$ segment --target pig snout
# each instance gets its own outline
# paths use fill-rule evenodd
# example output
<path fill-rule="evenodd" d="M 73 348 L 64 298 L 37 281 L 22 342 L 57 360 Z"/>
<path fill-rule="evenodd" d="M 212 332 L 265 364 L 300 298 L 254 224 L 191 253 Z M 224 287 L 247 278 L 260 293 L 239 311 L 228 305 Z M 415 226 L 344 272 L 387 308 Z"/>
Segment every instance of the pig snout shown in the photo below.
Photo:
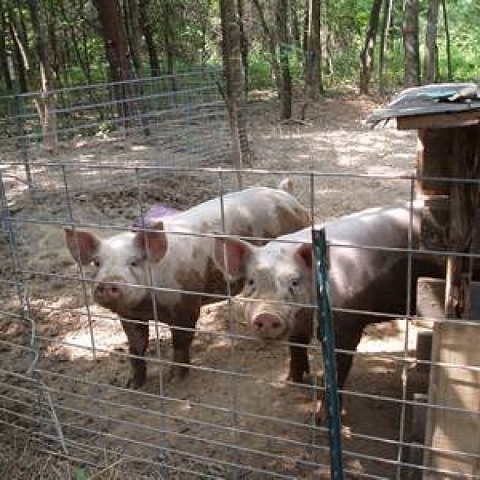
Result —
<path fill-rule="evenodd" d="M 115 281 L 111 280 L 109 281 L 104 281 L 96 285 L 94 289 L 94 296 L 96 300 L 101 304 L 110 304 L 118 302 L 125 296 L 124 287 L 120 284 L 120 280 Z"/>
<path fill-rule="evenodd" d="M 256 334 L 262 338 L 267 339 L 277 339 L 285 335 L 287 327 L 285 320 L 277 314 L 269 312 L 259 312 L 253 316 L 251 322 L 254 330 Z"/>

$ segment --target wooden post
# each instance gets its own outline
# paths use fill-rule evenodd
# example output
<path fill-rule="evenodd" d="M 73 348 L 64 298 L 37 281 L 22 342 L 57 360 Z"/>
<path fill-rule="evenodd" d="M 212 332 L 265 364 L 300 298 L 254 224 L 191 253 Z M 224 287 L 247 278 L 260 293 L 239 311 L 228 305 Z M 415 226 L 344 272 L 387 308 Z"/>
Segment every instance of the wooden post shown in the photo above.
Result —
<path fill-rule="evenodd" d="M 441 182 L 437 187 L 437 192 L 449 194 L 449 216 L 446 246 L 448 255 L 446 271 L 444 308 L 446 321 L 437 322 L 434 327 L 431 374 L 429 388 L 429 408 L 427 418 L 426 445 L 433 447 L 424 454 L 424 465 L 432 470 L 424 475 L 425 479 L 448 478 L 448 472 L 463 475 L 480 475 L 480 417 L 478 413 L 480 406 L 480 372 L 474 368 L 480 366 L 480 350 L 478 346 L 480 339 L 479 325 L 467 325 L 455 322 L 456 319 L 480 318 L 480 312 L 470 310 L 471 276 L 471 261 L 469 257 L 455 255 L 470 254 L 473 236 L 475 216 L 478 205 L 478 185 L 468 180 L 480 178 L 480 129 L 477 125 L 437 130 L 433 133 L 429 130 L 422 131 L 419 136 L 424 149 L 420 155 L 419 166 L 428 170 L 432 164 L 441 164 L 429 169 L 441 171 L 442 175 L 454 179 L 466 179 L 468 182 Z M 434 138 L 440 141 L 434 145 L 430 142 Z M 434 151 L 437 157 L 430 156 Z"/>
<path fill-rule="evenodd" d="M 441 197 L 447 198 L 447 208 L 433 212 L 433 222 L 424 229 L 422 217 L 422 244 L 424 248 L 432 250 L 431 241 L 445 240 L 445 245 L 433 250 L 446 252 L 446 277 L 439 307 L 442 313 L 434 327 L 428 401 L 424 464 L 424 479 L 465 478 L 480 477 L 480 310 L 475 287 L 471 282 L 472 262 L 467 256 L 471 252 L 479 190 L 475 181 L 480 181 L 480 103 L 476 95 L 469 99 L 450 93 L 453 89 L 458 95 L 465 86 L 437 85 L 404 91 L 384 111 L 370 117 L 372 123 L 383 119 L 396 118 L 398 130 L 417 129 L 419 142 L 418 157 L 418 186 L 423 198 L 433 195 L 436 202 Z M 480 276 L 479 262 L 475 262 L 475 275 Z M 435 228 L 435 223 L 440 219 L 440 228 Z M 476 86 L 472 84 L 472 91 L 478 92 Z M 442 216 L 445 211 L 447 220 L 443 221 Z M 423 236 L 430 229 L 427 238 Z"/>

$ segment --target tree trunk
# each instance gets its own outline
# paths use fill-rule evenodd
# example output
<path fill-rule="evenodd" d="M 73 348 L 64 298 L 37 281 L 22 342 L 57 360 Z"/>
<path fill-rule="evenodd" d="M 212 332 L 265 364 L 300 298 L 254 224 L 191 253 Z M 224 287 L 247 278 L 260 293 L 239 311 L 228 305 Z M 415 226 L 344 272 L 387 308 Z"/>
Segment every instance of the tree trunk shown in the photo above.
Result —
<path fill-rule="evenodd" d="M 175 59 L 174 36 L 174 27 L 172 23 L 174 20 L 174 8 L 172 7 L 171 0 L 163 0 L 163 26 L 164 44 L 167 61 L 167 73 L 173 76 L 175 72 Z M 176 87 L 174 83 L 174 79 L 172 79 L 172 89 L 176 91 Z"/>
<path fill-rule="evenodd" d="M 280 95 L 281 111 L 280 113 L 281 119 L 290 119 L 292 116 L 292 85 L 288 47 L 289 42 L 288 31 L 288 0 L 276 0 L 276 21 L 278 30 L 281 78 L 281 86 Z"/>
<path fill-rule="evenodd" d="M 383 73 L 385 65 L 385 54 L 387 42 L 389 37 L 389 33 L 391 24 L 393 4 L 393 0 L 385 0 L 383 13 L 382 20 L 381 35 L 380 40 L 379 63 L 379 89 L 382 94 L 385 92 L 384 85 Z"/>
<path fill-rule="evenodd" d="M 324 64 L 325 70 L 329 75 L 334 76 L 335 71 L 332 52 L 334 48 L 333 42 L 334 43 L 332 31 L 330 26 L 332 22 L 331 18 L 332 16 L 331 10 L 329 2 L 327 2 L 323 5 L 325 5 L 324 16 L 323 20 L 325 36 L 324 39 Z"/>
<path fill-rule="evenodd" d="M 299 11 L 302 11 L 298 7 L 297 0 L 290 1 L 291 34 L 293 38 L 294 49 L 297 60 L 300 64 L 304 61 L 305 57 L 305 53 L 303 50 L 303 33 L 301 27 L 301 22 L 303 23 L 304 17 L 300 21 L 299 15 Z"/>
<path fill-rule="evenodd" d="M 47 38 L 47 44 L 50 51 L 48 55 L 49 56 L 52 78 L 55 78 L 55 85 L 57 89 L 61 89 L 69 83 L 67 78 L 63 81 L 62 76 L 62 72 L 66 70 L 62 67 L 69 64 L 68 51 L 61 42 L 59 43 L 57 39 L 55 19 L 59 13 L 55 10 L 56 6 L 52 5 L 50 15 L 45 15 Z"/>
<path fill-rule="evenodd" d="M 5 38 L 7 37 L 7 31 L 8 27 L 3 2 L 0 2 L 0 64 L 0 69 L 2 70 L 5 84 L 6 91 L 13 91 L 14 86 L 10 71 L 9 60 Z"/>
<path fill-rule="evenodd" d="M 140 0 L 126 0 L 125 5 L 126 12 L 125 21 L 128 34 L 128 38 L 132 60 L 135 72 L 137 78 L 143 78 L 142 49 L 142 38 L 140 24 Z M 145 102 L 141 101 L 135 101 L 133 105 L 135 109 L 140 115 L 140 119 L 143 126 L 144 135 L 149 135 L 150 131 L 147 118 L 144 113 L 146 107 Z M 143 84 L 140 82 L 135 82 L 130 85 L 129 92 L 135 97 L 140 99 L 144 98 Z M 129 20 L 127 22 L 127 16 Z"/>
<path fill-rule="evenodd" d="M 305 63 L 306 70 L 305 75 L 305 80 L 306 94 L 307 98 L 314 100 L 318 99 L 318 95 L 323 92 L 321 69 L 322 59 L 320 29 L 320 17 L 321 5 L 320 0 L 310 0 L 310 4 L 308 10 L 309 14 L 307 36 L 307 43 Z"/>
<path fill-rule="evenodd" d="M 425 49 L 423 71 L 423 83 L 432 83 L 437 80 L 438 52 L 437 42 L 438 20 L 439 6 L 440 0 L 430 0 L 427 15 L 427 21 L 425 41 Z"/>
<path fill-rule="evenodd" d="M 420 71 L 419 48 L 419 21 L 418 17 L 419 7 L 419 0 L 405 0 L 403 22 L 403 34 L 405 57 L 405 74 L 404 83 L 406 87 L 416 86 L 420 84 Z"/>
<path fill-rule="evenodd" d="M 304 0 L 304 14 L 302 24 L 303 28 L 302 39 L 302 43 L 303 59 L 307 58 L 308 42 L 308 37 L 309 27 L 311 15 L 311 0 Z M 306 71 L 306 66 L 305 69 Z"/>
<path fill-rule="evenodd" d="M 128 48 L 120 8 L 117 0 L 93 0 L 98 11 L 105 45 L 106 52 L 110 68 L 111 77 L 114 82 L 118 82 L 115 86 L 114 90 L 120 118 L 125 120 L 125 127 L 128 128 L 129 124 L 128 120 L 132 114 L 132 108 L 128 101 L 127 81 L 133 78 L 131 66 L 129 60 Z"/>
<path fill-rule="evenodd" d="M 142 56 L 141 39 L 140 16 L 139 0 L 129 0 L 124 4 L 128 14 L 128 21 L 126 21 L 128 36 L 128 40 L 130 48 L 131 56 L 135 72 L 137 78 L 143 78 Z"/>
<path fill-rule="evenodd" d="M 36 36 L 35 41 L 39 62 L 41 87 L 40 88 L 41 96 L 37 103 L 37 107 L 42 127 L 43 141 L 46 150 L 53 154 L 57 152 L 57 136 L 56 125 L 55 104 L 54 97 L 52 93 L 53 87 L 53 73 L 51 67 L 51 60 L 49 56 L 49 51 L 47 31 L 44 11 L 42 2 L 39 0 L 29 0 L 30 13 L 33 27 Z"/>
<path fill-rule="evenodd" d="M 157 52 L 156 45 L 153 34 L 151 23 L 149 19 L 149 15 L 148 11 L 149 5 L 149 0 L 139 0 L 139 20 L 141 29 L 144 36 L 147 48 L 150 68 L 150 74 L 152 77 L 156 77 L 160 75 L 160 63 Z"/>
<path fill-rule="evenodd" d="M 451 50 L 451 45 L 449 27 L 447 10 L 446 5 L 446 0 L 442 0 L 442 8 L 443 12 L 444 24 L 446 39 L 446 45 L 447 67 L 447 77 L 449 81 L 453 81 L 452 65 Z"/>
<path fill-rule="evenodd" d="M 372 6 L 370 14 L 369 25 L 365 38 L 364 46 L 360 55 L 361 65 L 359 88 L 361 93 L 367 94 L 369 90 L 369 86 L 374 66 L 374 54 L 380 13 L 383 0 L 373 0 Z"/>
<path fill-rule="evenodd" d="M 206 0 L 204 4 L 204 9 L 203 14 L 201 18 L 202 45 L 201 54 L 201 61 L 202 67 L 206 63 L 208 56 L 208 40 L 209 22 L 211 7 L 211 0 Z M 248 50 L 248 44 L 247 47 Z"/>
<path fill-rule="evenodd" d="M 301 48 L 302 44 L 302 36 L 300 27 L 300 23 L 297 6 L 295 0 L 290 3 L 291 28 L 293 40 L 296 48 Z"/>
<path fill-rule="evenodd" d="M 244 0 L 237 0 L 238 15 L 240 42 L 242 65 L 244 73 L 244 78 L 245 98 L 248 98 L 249 84 L 248 58 L 249 48 L 244 26 Z"/>
<path fill-rule="evenodd" d="M 233 161 L 235 168 L 240 170 L 244 165 L 249 163 L 249 155 L 250 155 L 246 131 L 246 123 L 244 113 L 244 87 L 239 26 L 237 20 L 237 6 L 235 1 L 229 0 L 221 0 L 220 2 L 222 33 L 222 48 L 224 68 L 224 72 L 226 80 L 226 99 L 229 117 L 229 122 L 232 145 Z M 242 180 L 239 172 L 237 177 L 240 188 L 242 185 Z"/>
<path fill-rule="evenodd" d="M 27 52 L 27 45 L 28 45 L 25 32 L 22 26 L 22 22 L 16 15 L 13 9 L 9 4 L 9 8 L 8 12 L 9 20 L 8 26 L 9 24 L 10 35 L 13 40 L 14 50 L 15 65 L 18 75 L 20 92 L 24 93 L 28 91 L 28 82 L 29 56 Z"/>

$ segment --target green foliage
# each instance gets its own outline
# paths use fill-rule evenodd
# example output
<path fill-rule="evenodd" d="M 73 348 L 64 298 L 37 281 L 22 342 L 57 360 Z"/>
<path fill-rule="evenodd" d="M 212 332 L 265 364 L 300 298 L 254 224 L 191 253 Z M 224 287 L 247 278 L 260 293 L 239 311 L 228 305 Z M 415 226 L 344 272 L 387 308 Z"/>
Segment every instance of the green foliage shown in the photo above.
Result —
<path fill-rule="evenodd" d="M 173 67 L 176 72 L 188 71 L 202 66 L 221 63 L 221 29 L 219 0 L 147 0 L 147 22 L 152 34 L 162 73 Z M 97 12 L 93 2 L 69 2 L 65 0 L 45 0 L 43 4 L 49 31 L 48 39 L 57 86 L 71 86 L 89 83 L 100 83 L 109 79 L 109 69 Z M 360 64 L 359 57 L 370 18 L 372 0 L 323 0 L 321 13 L 323 53 L 323 78 L 326 86 L 335 88 L 337 84 L 358 82 Z M 480 39 L 480 2 L 476 0 L 448 0 L 447 5 L 451 38 L 452 68 L 455 82 L 479 77 L 480 51 L 477 46 Z M 275 89 L 275 83 L 272 73 L 268 35 L 275 37 L 277 25 L 274 0 L 259 0 L 270 34 L 265 32 L 252 0 L 244 0 L 245 31 L 249 49 L 249 86 L 253 89 Z M 5 0 L 6 21 L 14 25 L 19 38 L 12 38 L 10 30 L 6 29 L 5 44 L 10 63 L 18 67 L 19 59 L 15 57 L 15 44 L 20 38 L 23 50 L 29 56 L 28 88 L 35 91 L 40 85 L 33 27 L 27 0 Z M 396 87 L 403 82 L 402 2 L 394 2 L 394 13 L 385 55 L 386 62 L 383 79 L 387 87 Z M 302 88 L 304 79 L 303 36 L 305 8 L 305 0 L 290 0 L 292 14 L 288 18 L 292 40 L 287 49 L 290 63 L 293 85 Z M 440 8 L 438 39 L 439 70 L 442 81 L 447 77 L 446 43 L 443 14 Z M 420 45 L 423 50 L 428 0 L 420 0 Z M 150 72 L 145 36 L 142 31 L 141 43 L 144 72 Z M 378 82 L 378 42 L 372 83 Z M 0 91 L 5 91 L 7 85 L 5 78 L 0 76 Z M 17 70 L 15 80 L 15 89 L 19 88 Z M 167 56 L 170 61 L 167 69 Z"/>
<path fill-rule="evenodd" d="M 455 81 L 467 81 L 472 80 L 480 76 L 480 51 L 478 48 L 478 44 L 480 37 L 480 24 L 478 20 L 480 17 L 480 3 L 475 0 L 453 0 L 448 2 L 447 9 L 449 17 L 451 43 L 452 65 L 452 70 Z M 446 79 L 447 75 L 446 41 L 443 21 L 440 21 L 439 38 L 438 37 L 439 52 L 440 74 L 442 78 Z"/>
<path fill-rule="evenodd" d="M 272 74 L 271 63 L 270 65 L 268 57 L 265 53 L 253 52 L 249 57 L 249 87 L 253 90 L 262 90 L 274 88 L 274 80 Z"/>

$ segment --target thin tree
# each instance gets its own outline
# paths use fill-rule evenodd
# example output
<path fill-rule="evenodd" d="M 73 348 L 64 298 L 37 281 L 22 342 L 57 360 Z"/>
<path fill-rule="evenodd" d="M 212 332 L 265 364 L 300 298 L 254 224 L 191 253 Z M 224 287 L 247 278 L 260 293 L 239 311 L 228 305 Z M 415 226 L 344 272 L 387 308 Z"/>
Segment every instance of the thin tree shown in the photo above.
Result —
<path fill-rule="evenodd" d="M 276 15 L 276 21 L 278 30 L 279 46 L 280 67 L 281 71 L 281 87 L 279 92 L 281 107 L 280 116 L 282 120 L 292 118 L 292 83 L 289 58 L 289 52 L 288 47 L 289 43 L 288 26 L 288 0 L 276 0 L 276 7 L 275 11 Z"/>
<path fill-rule="evenodd" d="M 30 68 L 29 58 L 31 57 L 28 50 L 28 44 L 27 35 L 22 16 L 23 14 L 21 9 L 16 9 L 7 1 L 8 15 L 8 25 L 11 37 L 13 41 L 14 65 L 19 81 L 19 88 L 21 93 L 24 93 L 28 91 L 28 72 Z"/>
<path fill-rule="evenodd" d="M 331 27 L 332 19 L 333 15 L 331 11 L 332 10 L 330 2 L 327 1 L 324 5 L 325 7 L 323 15 L 324 35 L 324 49 L 323 47 L 324 63 L 325 69 L 328 74 L 333 76 L 335 71 L 332 52 L 334 48 L 333 45 L 333 32 Z M 310 0 L 306 0 L 307 3 Z"/>
<path fill-rule="evenodd" d="M 133 79 L 133 72 L 130 64 L 128 47 L 120 8 L 117 0 L 94 0 L 94 4 L 98 10 L 108 62 L 109 62 L 111 78 L 115 83 L 114 91 L 117 102 L 118 113 L 121 119 L 125 120 L 125 126 L 128 127 L 129 119 L 132 114 L 132 107 L 128 100 L 127 81 Z"/>
<path fill-rule="evenodd" d="M 303 32 L 300 26 L 299 12 L 301 12 L 301 9 L 298 3 L 302 3 L 303 0 L 291 0 L 290 5 L 290 21 L 293 40 L 295 46 L 295 50 L 301 61 L 302 55 L 302 36 Z"/>
<path fill-rule="evenodd" d="M 319 94 L 323 92 L 323 88 L 321 70 L 322 61 L 320 20 L 321 4 L 321 0 L 309 0 L 308 11 L 308 17 L 306 41 L 307 43 L 305 53 L 305 85 L 307 97 L 313 100 L 317 99 Z"/>
<path fill-rule="evenodd" d="M 392 18 L 393 4 L 393 0 L 385 0 L 383 11 L 380 41 L 379 58 L 379 66 L 378 70 L 379 80 L 379 88 L 381 93 L 384 94 L 384 79 L 383 74 L 385 66 L 385 55 L 389 34 Z"/>
<path fill-rule="evenodd" d="M 162 0 L 163 14 L 163 24 L 162 29 L 163 33 L 164 47 L 166 55 L 167 65 L 166 70 L 169 75 L 173 75 L 175 72 L 175 56 L 176 58 L 175 49 L 175 9 L 171 0 Z M 175 84 L 173 84 L 171 89 L 176 90 Z"/>
<path fill-rule="evenodd" d="M 226 94 L 225 98 L 228 110 L 230 132 L 232 143 L 233 162 L 238 171 L 245 165 L 251 165 L 250 160 L 250 155 L 246 130 L 246 122 L 244 112 L 245 105 L 244 98 L 244 83 L 241 52 L 240 30 L 237 18 L 238 10 L 235 0 L 220 0 L 220 5 L 222 36 L 222 52 L 223 58 L 224 74 L 226 81 Z M 243 185 L 240 173 L 238 173 L 238 180 L 239 186 Z"/>
<path fill-rule="evenodd" d="M 56 153 L 57 149 L 56 114 L 55 116 L 54 84 L 53 73 L 51 65 L 50 51 L 48 41 L 47 29 L 43 4 L 40 0 L 29 0 L 28 4 L 29 6 L 32 23 L 35 34 L 35 43 L 39 64 L 40 92 L 40 97 L 36 102 L 36 106 L 42 127 L 43 140 L 46 150 L 52 153 Z"/>
<path fill-rule="evenodd" d="M 449 81 L 453 81 L 452 63 L 451 52 L 451 46 L 449 26 L 447 10 L 446 4 L 446 0 L 442 0 L 442 7 L 444 24 L 446 40 L 446 45 L 447 67 L 447 77 Z"/>
<path fill-rule="evenodd" d="M 419 0 L 405 0 L 403 16 L 403 39 L 405 56 L 404 59 L 405 66 L 404 77 L 404 83 L 406 87 L 416 86 L 420 84 L 420 66 L 419 43 Z"/>
<path fill-rule="evenodd" d="M 423 67 L 423 83 L 432 83 L 437 80 L 438 62 L 438 50 L 437 41 L 438 21 L 438 17 L 440 0 L 429 0 L 429 4 L 427 14 L 427 21 L 425 39 L 425 49 Z"/>
<path fill-rule="evenodd" d="M 365 37 L 364 45 L 360 55 L 361 65 L 359 87 L 361 93 L 368 94 L 370 82 L 374 66 L 374 55 L 381 8 L 383 0 L 373 0 L 370 13 L 369 24 Z"/>
<path fill-rule="evenodd" d="M 152 77 L 156 77 L 160 75 L 160 64 L 153 32 L 152 23 L 149 14 L 149 0 L 139 0 L 139 18 L 140 26 L 143 36 L 144 36 L 148 54 L 150 69 L 150 74 Z"/>
<path fill-rule="evenodd" d="M 249 79 L 249 72 L 248 65 L 249 49 L 248 40 L 246 35 L 244 22 L 245 10 L 244 0 L 237 0 L 238 17 L 240 40 L 241 54 L 242 60 L 242 64 L 244 72 L 244 80 L 245 94 L 246 98 L 248 97 L 249 85 L 248 87 Z"/>
<path fill-rule="evenodd" d="M 2 70 L 6 91 L 13 91 L 14 87 L 14 83 L 11 74 L 8 61 L 9 61 L 6 42 L 6 38 L 8 29 L 6 12 L 4 8 L 3 2 L 0 1 L 0 69 Z"/>
<path fill-rule="evenodd" d="M 142 43 L 140 23 L 140 9 L 139 0 L 127 0 L 124 4 L 125 12 L 124 16 L 127 36 L 132 61 L 136 76 L 139 78 L 143 77 L 142 52 Z"/>

